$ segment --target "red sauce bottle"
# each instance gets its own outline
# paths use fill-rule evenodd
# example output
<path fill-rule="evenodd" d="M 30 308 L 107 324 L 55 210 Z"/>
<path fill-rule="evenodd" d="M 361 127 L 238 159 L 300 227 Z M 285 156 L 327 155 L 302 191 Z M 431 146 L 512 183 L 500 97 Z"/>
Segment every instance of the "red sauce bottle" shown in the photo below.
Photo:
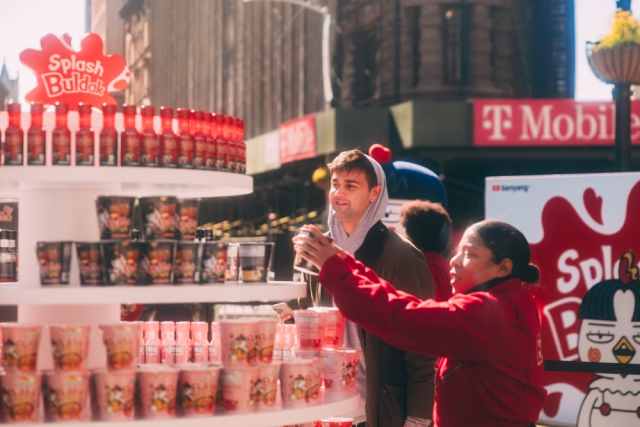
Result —
<path fill-rule="evenodd" d="M 18 165 L 22 166 L 24 162 L 24 132 L 21 127 L 21 105 L 16 102 L 9 102 L 7 108 L 9 119 L 9 124 L 5 131 L 5 165 Z"/>
<path fill-rule="evenodd" d="M 173 130 L 173 117 L 174 115 L 173 108 L 161 106 L 160 110 L 161 124 L 162 131 L 159 138 L 159 159 L 161 167 L 172 167 L 174 168 L 178 166 L 178 150 L 177 137 Z"/>
<path fill-rule="evenodd" d="M 194 111 L 192 123 L 193 125 L 192 129 L 195 148 L 194 165 L 195 169 L 206 169 L 207 145 L 207 137 L 203 130 L 204 126 L 205 114 L 203 111 Z"/>
<path fill-rule="evenodd" d="M 142 126 L 142 134 L 141 155 L 140 162 L 142 166 L 157 167 L 158 165 L 159 145 L 158 136 L 154 130 L 153 123 L 155 112 L 154 107 L 150 106 L 141 106 Z"/>
<path fill-rule="evenodd" d="M 239 154 L 241 165 L 239 173 L 246 174 L 246 164 L 247 160 L 246 151 L 246 143 L 244 139 L 244 120 L 239 119 L 239 146 L 240 156 Z"/>
<path fill-rule="evenodd" d="M 140 134 L 137 129 L 135 123 L 135 119 L 137 111 L 137 107 L 134 105 L 130 105 L 124 104 L 122 108 L 124 119 L 124 130 L 120 133 L 121 149 L 121 157 L 120 166 L 140 166 Z"/>
<path fill-rule="evenodd" d="M 76 166 L 93 166 L 94 164 L 95 151 L 94 140 L 94 131 L 91 126 L 92 105 L 84 103 L 79 103 L 78 107 L 79 121 L 79 127 L 76 132 Z"/>
<path fill-rule="evenodd" d="M 194 140 L 191 134 L 190 121 L 193 114 L 192 110 L 181 108 L 177 109 L 178 122 L 180 131 L 179 135 L 178 154 L 178 163 L 179 167 L 192 169 L 194 166 L 194 157 L 195 147 Z"/>
<path fill-rule="evenodd" d="M 56 126 L 52 132 L 52 165 L 71 165 L 71 135 L 67 125 L 68 113 L 68 104 L 56 102 L 55 111 L 55 116 Z"/>
<path fill-rule="evenodd" d="M 39 103 L 31 102 L 31 123 L 27 133 L 27 165 L 46 165 L 46 134 L 43 126 L 43 113 L 44 109 L 43 105 Z"/>
<path fill-rule="evenodd" d="M 100 166 L 117 166 L 118 158 L 118 135 L 115 126 L 115 121 L 116 105 L 103 103 L 102 107 L 103 115 L 103 127 L 99 135 L 100 141 L 99 145 L 100 155 Z"/>
<path fill-rule="evenodd" d="M 228 165 L 228 158 L 229 144 L 226 138 L 226 134 L 225 130 L 226 126 L 226 116 L 218 114 L 215 116 L 216 122 L 218 126 L 216 136 L 216 170 L 221 171 L 227 171 Z"/>
<path fill-rule="evenodd" d="M 213 119 L 212 114 L 208 112 L 204 114 L 203 127 L 203 132 L 205 136 L 206 140 L 205 142 L 206 146 L 205 161 L 204 169 L 211 170 L 215 170 L 215 139 L 213 135 L 212 120 Z"/>
<path fill-rule="evenodd" d="M 236 173 L 237 150 L 234 134 L 234 117 L 229 116 L 225 116 L 225 125 L 223 128 L 223 132 L 228 144 L 227 171 Z"/>

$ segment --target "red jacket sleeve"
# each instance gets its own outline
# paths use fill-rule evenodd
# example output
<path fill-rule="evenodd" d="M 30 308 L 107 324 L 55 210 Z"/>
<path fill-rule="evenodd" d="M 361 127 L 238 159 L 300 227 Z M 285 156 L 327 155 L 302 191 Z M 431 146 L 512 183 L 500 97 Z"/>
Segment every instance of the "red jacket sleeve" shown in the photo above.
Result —
<path fill-rule="evenodd" d="M 346 317 L 396 347 L 414 352 L 467 360 L 485 360 L 490 357 L 498 325 L 498 317 L 491 307 L 487 307 L 487 297 L 478 297 L 471 295 L 455 296 L 447 302 L 423 301 L 412 295 L 399 291 L 362 264 L 349 256 L 343 261 L 337 254 L 326 261 L 319 275 L 320 283 L 333 295 L 336 305 Z"/>

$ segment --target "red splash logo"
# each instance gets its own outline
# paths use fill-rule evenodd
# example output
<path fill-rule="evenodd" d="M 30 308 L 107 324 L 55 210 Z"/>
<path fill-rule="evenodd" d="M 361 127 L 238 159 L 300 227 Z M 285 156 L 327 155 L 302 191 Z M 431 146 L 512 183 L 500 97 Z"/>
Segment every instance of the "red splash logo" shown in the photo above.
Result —
<path fill-rule="evenodd" d="M 103 55 L 103 40 L 96 33 L 89 33 L 82 39 L 79 52 L 72 49 L 70 36 L 66 34 L 59 38 L 52 34 L 48 34 L 40 40 L 41 50 L 29 49 L 24 50 L 20 55 L 21 62 L 33 71 L 37 79 L 37 86 L 25 96 L 26 100 L 48 104 L 53 104 L 57 102 L 67 103 L 71 109 L 77 108 L 79 102 L 89 103 L 95 106 L 102 105 L 101 103 L 116 104 L 116 100 L 108 93 L 125 89 L 129 84 L 130 73 L 123 58 L 118 55 Z"/>

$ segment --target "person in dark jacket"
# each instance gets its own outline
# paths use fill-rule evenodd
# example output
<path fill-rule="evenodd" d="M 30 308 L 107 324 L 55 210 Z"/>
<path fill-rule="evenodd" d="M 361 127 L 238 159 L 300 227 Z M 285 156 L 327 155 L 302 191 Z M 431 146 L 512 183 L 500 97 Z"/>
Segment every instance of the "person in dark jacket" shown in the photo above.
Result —
<path fill-rule="evenodd" d="M 546 392 L 543 386 L 543 362 L 541 345 L 540 316 L 530 293 L 522 283 L 535 283 L 539 276 L 538 268 L 530 264 L 530 248 L 523 234 L 514 227 L 500 221 L 488 220 L 473 225 L 467 229 L 451 262 L 451 282 L 455 293 L 447 302 L 423 301 L 397 289 L 329 241 L 314 226 L 307 226 L 317 237 L 317 241 L 301 236 L 294 237 L 295 247 L 299 254 L 320 269 L 319 279 L 333 296 L 337 306 L 347 318 L 393 345 L 409 351 L 439 356 L 436 379 L 436 400 L 433 416 L 435 427 L 491 427 L 498 426 L 521 427 L 533 426 L 544 404 Z"/>
<path fill-rule="evenodd" d="M 451 224 L 451 218 L 442 204 L 423 200 L 415 200 L 402 206 L 400 213 L 400 223 L 409 239 L 417 248 L 421 250 L 426 261 L 436 286 L 436 301 L 447 301 L 452 295 L 449 272 L 449 261 L 443 256 L 449 249 L 449 244 Z"/>
<path fill-rule="evenodd" d="M 359 150 L 352 150 L 341 153 L 328 166 L 331 173 L 329 224 L 329 233 L 336 243 L 354 253 L 357 259 L 375 271 L 379 276 L 391 281 L 404 291 L 422 300 L 435 297 L 435 288 L 426 263 L 420 251 L 406 239 L 386 227 L 381 221 L 385 214 L 388 200 L 385 175 L 380 165 L 374 160 Z M 365 407 L 351 415 L 359 425 L 366 419 L 366 427 L 427 427 L 431 421 L 434 394 L 435 358 L 396 348 L 384 340 L 348 321 L 345 333 L 345 345 L 362 349 L 358 375 L 358 389 L 364 397 Z M 332 304 L 331 298 L 322 298 L 321 288 L 312 283 L 308 293 L 315 303 Z M 358 298 L 350 302 L 357 306 L 360 302 Z M 303 301 L 301 306 L 308 305 L 308 301 Z"/>

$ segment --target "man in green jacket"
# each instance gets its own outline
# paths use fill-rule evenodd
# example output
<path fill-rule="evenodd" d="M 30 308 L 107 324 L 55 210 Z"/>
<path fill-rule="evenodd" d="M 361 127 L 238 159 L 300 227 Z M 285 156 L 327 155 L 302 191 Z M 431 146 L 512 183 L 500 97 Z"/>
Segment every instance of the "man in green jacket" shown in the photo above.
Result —
<path fill-rule="evenodd" d="M 385 176 L 380 164 L 359 150 L 350 150 L 340 154 L 328 166 L 332 175 L 331 180 L 329 222 L 329 232 L 339 246 L 349 252 L 383 278 L 399 289 L 423 299 L 434 298 L 435 290 L 433 280 L 422 254 L 410 242 L 382 224 L 388 201 Z M 427 427 L 431 422 L 434 392 L 434 358 L 397 349 L 352 323 L 347 321 L 345 345 L 362 349 L 358 375 L 358 388 L 366 405 L 353 415 L 357 425 L 366 422 L 366 427 Z M 316 283 L 310 283 L 309 294 L 316 304 L 331 305 L 330 296 L 322 294 Z"/>

